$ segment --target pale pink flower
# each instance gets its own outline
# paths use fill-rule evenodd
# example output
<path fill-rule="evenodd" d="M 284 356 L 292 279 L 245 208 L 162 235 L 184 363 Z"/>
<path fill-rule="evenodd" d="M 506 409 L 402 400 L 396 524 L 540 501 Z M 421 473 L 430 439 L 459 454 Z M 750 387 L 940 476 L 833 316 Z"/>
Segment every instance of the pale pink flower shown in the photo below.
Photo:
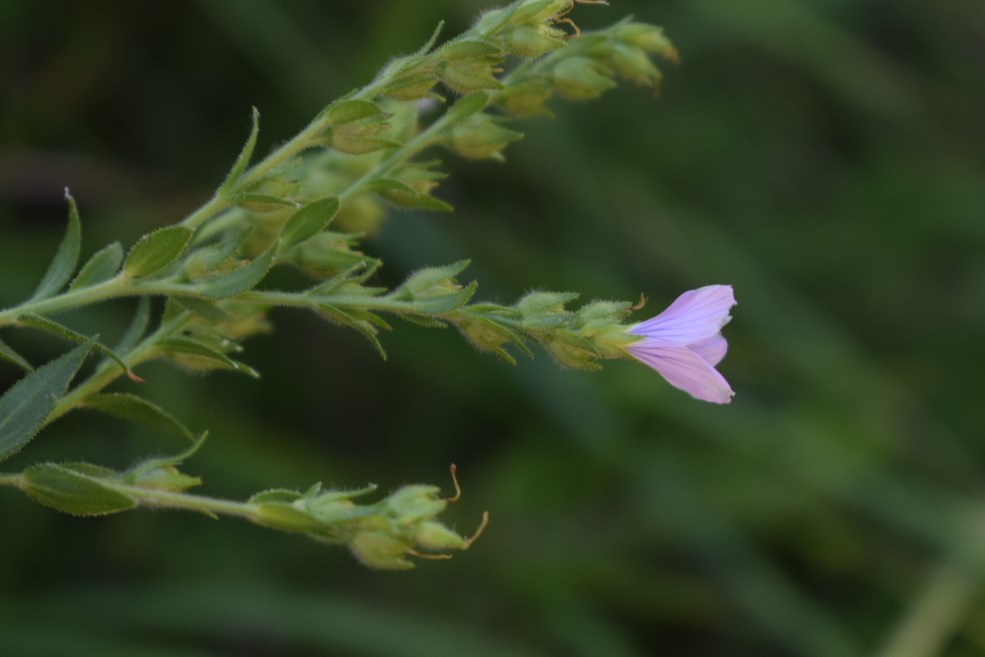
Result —
<path fill-rule="evenodd" d="M 624 347 L 632 356 L 655 370 L 672 385 L 701 400 L 722 404 L 730 402 L 734 393 L 728 383 L 715 368 L 726 354 L 728 344 L 719 331 L 731 318 L 729 311 L 736 303 L 731 285 L 711 285 L 683 293 L 665 310 L 653 318 L 628 328 L 626 332 L 643 338 Z"/>

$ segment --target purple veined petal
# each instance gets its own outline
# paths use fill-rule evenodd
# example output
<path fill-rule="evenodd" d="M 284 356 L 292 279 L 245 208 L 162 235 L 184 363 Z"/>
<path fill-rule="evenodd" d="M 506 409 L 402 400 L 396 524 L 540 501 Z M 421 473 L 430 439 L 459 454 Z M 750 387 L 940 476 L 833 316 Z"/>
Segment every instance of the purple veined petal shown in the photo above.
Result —
<path fill-rule="evenodd" d="M 723 359 L 727 352 L 728 344 L 725 338 L 720 334 L 716 334 L 715 336 L 687 346 L 711 366 L 715 366 Z"/>
<path fill-rule="evenodd" d="M 731 285 L 710 285 L 683 293 L 665 310 L 651 319 L 628 328 L 630 334 L 651 338 L 662 342 L 680 345 L 690 345 L 712 337 L 731 319 L 728 311 L 736 303 Z"/>
<path fill-rule="evenodd" d="M 734 393 L 727 382 L 717 370 L 697 354 L 686 347 L 657 342 L 647 338 L 624 347 L 630 354 L 659 373 L 671 385 L 686 392 L 697 399 L 720 404 L 729 403 Z"/>

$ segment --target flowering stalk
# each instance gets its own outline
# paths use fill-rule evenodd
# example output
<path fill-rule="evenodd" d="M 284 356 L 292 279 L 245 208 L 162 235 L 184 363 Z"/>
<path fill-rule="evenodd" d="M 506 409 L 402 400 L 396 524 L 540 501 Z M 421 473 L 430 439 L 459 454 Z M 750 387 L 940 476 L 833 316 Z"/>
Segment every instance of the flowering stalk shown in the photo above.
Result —
<path fill-rule="evenodd" d="M 365 565 L 389 569 L 410 567 L 409 556 L 465 549 L 472 543 L 435 520 L 447 504 L 432 486 L 408 486 L 373 504 L 356 504 L 355 498 L 371 491 L 274 490 L 238 503 L 187 493 L 199 480 L 180 473 L 176 467 L 202 443 L 181 422 L 150 401 L 129 392 L 105 392 L 122 374 L 139 383 L 135 370 L 150 360 L 166 360 L 193 372 L 226 369 L 257 377 L 255 370 L 237 359 L 246 338 L 269 329 L 267 311 L 277 307 L 300 308 L 362 333 L 385 358 L 379 337 L 394 317 L 437 328 L 454 327 L 470 343 L 511 363 L 535 343 L 565 367 L 597 370 L 604 359 L 639 359 L 694 396 L 715 401 L 703 388 L 685 381 L 663 352 L 673 348 L 701 359 L 701 344 L 664 344 L 666 322 L 626 323 L 634 308 L 629 302 L 595 301 L 571 310 L 576 293 L 532 292 L 511 305 L 471 302 L 478 283 L 457 280 L 468 262 L 422 269 L 391 290 L 371 284 L 381 262 L 359 250 L 360 236 L 377 228 L 387 206 L 442 211 L 453 208 L 432 194 L 444 175 L 438 161 L 417 159 L 426 151 L 442 147 L 465 158 L 502 160 L 505 146 L 524 136 L 509 126 L 510 118 L 548 113 L 543 104 L 553 96 L 575 99 L 595 98 L 621 78 L 655 87 L 661 76 L 650 56 L 676 60 L 676 52 L 657 27 L 625 21 L 595 33 L 581 33 L 568 16 L 574 0 L 521 0 L 482 15 L 468 32 L 435 48 L 438 30 L 420 51 L 390 61 L 369 84 L 328 105 L 303 130 L 265 158 L 250 166 L 258 132 L 258 113 L 254 110 L 252 131 L 230 171 L 211 198 L 183 220 L 145 235 L 126 252 L 118 242 L 103 248 L 78 269 L 82 231 L 76 204 L 68 193 L 69 223 L 65 238 L 35 293 L 28 300 L 0 311 L 0 329 L 19 327 L 49 332 L 78 346 L 38 368 L 0 340 L 0 357 L 28 372 L 0 398 L 0 461 L 23 448 L 45 426 L 78 408 L 89 408 L 129 421 L 141 420 L 166 428 L 192 442 L 190 451 L 171 459 L 152 459 L 122 473 L 91 464 L 38 464 L 18 474 L 0 475 L 0 485 L 15 486 L 37 501 L 70 513 L 97 515 L 143 506 L 176 508 L 242 517 L 271 528 L 304 533 L 326 542 L 346 544 Z M 140 299 L 133 324 L 119 345 L 111 347 L 52 318 L 61 312 L 121 297 Z M 301 289 L 275 290 L 261 286 L 270 269 L 295 266 L 311 280 Z M 420 101 L 445 103 L 441 88 L 462 96 L 424 127 Z M 72 388 L 76 372 L 94 351 L 105 358 L 94 371 Z M 167 300 L 158 327 L 148 333 L 152 296 Z M 510 74 L 499 76 L 511 56 L 522 61 Z"/>

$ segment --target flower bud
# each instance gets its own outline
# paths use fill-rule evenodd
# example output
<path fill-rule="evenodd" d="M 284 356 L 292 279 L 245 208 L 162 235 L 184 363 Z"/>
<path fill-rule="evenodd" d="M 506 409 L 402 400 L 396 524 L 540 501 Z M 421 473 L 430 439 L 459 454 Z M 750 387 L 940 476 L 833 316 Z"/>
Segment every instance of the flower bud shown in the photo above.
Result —
<path fill-rule="evenodd" d="M 352 235 L 327 231 L 323 231 L 299 245 L 288 254 L 289 259 L 310 277 L 320 280 L 328 278 L 338 273 L 370 259 L 359 251 L 353 250 L 350 246 L 354 239 Z"/>
<path fill-rule="evenodd" d="M 138 487 L 159 490 L 178 492 L 197 486 L 201 484 L 201 478 L 183 474 L 173 466 L 164 466 L 141 474 L 133 483 Z"/>
<path fill-rule="evenodd" d="M 613 80 L 599 72 L 597 63 L 586 57 L 577 56 L 563 59 L 553 70 L 554 87 L 558 94 L 566 98 L 576 100 L 597 98 L 604 92 L 616 86 Z"/>
<path fill-rule="evenodd" d="M 352 553 L 359 561 L 368 567 L 383 570 L 408 570 L 414 568 L 414 563 L 405 558 L 408 551 L 413 549 L 413 545 L 406 540 L 381 531 L 365 531 L 356 534 L 349 544 Z"/>
<path fill-rule="evenodd" d="M 618 28 L 616 32 L 616 38 L 628 44 L 638 47 L 648 53 L 658 54 L 675 63 L 679 62 L 679 53 L 668 39 L 664 36 L 661 28 L 654 26 L 638 23 L 630 23 Z"/>
<path fill-rule="evenodd" d="M 388 515 L 392 516 L 398 524 L 406 526 L 425 520 L 430 520 L 443 511 L 447 505 L 446 500 L 439 498 L 440 489 L 436 486 L 428 485 L 409 485 L 403 487 L 388 497 L 384 502 Z"/>
<path fill-rule="evenodd" d="M 452 549 L 461 550 L 467 548 L 467 543 L 465 539 L 438 521 L 424 521 L 414 527 L 411 537 L 415 544 L 424 549 L 437 550 L 448 550 Z"/>
<path fill-rule="evenodd" d="M 471 59 L 463 58 L 449 61 L 442 66 L 440 74 L 441 80 L 449 87 L 458 93 L 465 94 L 491 89 L 500 89 L 504 86 L 494 75 L 502 70 L 496 66 L 499 60 L 491 61 L 484 59 Z"/>
<path fill-rule="evenodd" d="M 450 132 L 446 145 L 463 157 L 471 159 L 487 159 L 504 160 L 501 151 L 507 144 L 522 138 L 523 134 L 500 126 L 493 118 L 486 114 L 480 113 L 472 116 L 454 127 Z"/>
<path fill-rule="evenodd" d="M 532 79 L 508 86 L 504 91 L 499 94 L 496 100 L 497 104 L 510 114 L 522 118 L 540 116 L 552 116 L 551 112 L 542 105 L 551 97 L 553 90 L 549 81 L 542 79 Z"/>
<path fill-rule="evenodd" d="M 538 340 L 544 348 L 560 365 L 577 369 L 590 370 L 600 370 L 601 366 L 596 362 L 600 354 L 592 343 L 567 330 L 558 329 L 553 331 L 544 331 L 543 335 L 538 336 Z"/>
<path fill-rule="evenodd" d="M 519 25 L 506 33 L 503 40 L 508 50 L 523 57 L 536 57 L 566 46 L 565 32 L 542 23 Z"/>
<path fill-rule="evenodd" d="M 660 79 L 661 75 L 657 68 L 641 48 L 618 43 L 612 46 L 609 60 L 617 73 L 621 76 L 641 86 L 650 84 Z"/>

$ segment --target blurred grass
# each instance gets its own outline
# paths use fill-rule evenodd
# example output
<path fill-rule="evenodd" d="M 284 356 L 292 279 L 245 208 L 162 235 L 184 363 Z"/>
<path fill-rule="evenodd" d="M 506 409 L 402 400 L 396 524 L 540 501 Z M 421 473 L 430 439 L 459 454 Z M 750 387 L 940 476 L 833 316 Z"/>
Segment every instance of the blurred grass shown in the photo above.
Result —
<path fill-rule="evenodd" d="M 656 101 L 640 90 L 621 89 L 590 105 L 557 104 L 555 120 L 522 122 L 528 138 L 510 148 L 506 166 L 445 159 L 454 174 L 441 191 L 459 209 L 453 217 L 398 213 L 366 247 L 386 260 L 389 280 L 419 266 L 471 257 L 482 297 L 508 302 L 532 287 L 581 290 L 585 298 L 650 296 L 655 311 L 685 288 L 732 282 L 739 300 L 722 369 L 739 394 L 727 409 L 692 402 L 644 368 L 617 362 L 598 374 L 561 371 L 542 355 L 513 368 L 470 350 L 454 333 L 403 326 L 386 340 L 391 359 L 383 364 L 360 338 L 297 313 L 277 313 L 277 332 L 250 342 L 246 359 L 265 374 L 260 383 L 220 374 L 195 379 L 161 366 L 146 372 L 148 394 L 214 438 L 192 464 L 213 494 L 238 497 L 269 486 L 443 481 L 448 462 L 458 462 L 466 497 L 449 516 L 466 533 L 485 507 L 494 515 L 488 536 L 457 559 L 397 575 L 366 572 L 340 551 L 237 523 L 161 512 L 85 520 L 57 516 L 7 491 L 0 498 L 3 521 L 0 620 L 7 652 L 17 655 L 484 655 L 688 655 L 961 657 L 985 650 L 980 582 L 982 548 L 981 337 L 985 324 L 985 84 L 985 9 L 972 0 L 932 4 L 881 0 L 625 2 L 609 8 L 578 7 L 575 17 L 584 28 L 606 24 L 628 13 L 665 26 L 684 54 Z M 0 305 L 31 291 L 63 229 L 62 187 L 69 185 L 82 207 L 87 254 L 113 239 L 129 240 L 194 208 L 222 176 L 245 134 L 251 104 L 262 110 L 262 149 L 288 137 L 328 100 L 367 80 L 390 56 L 416 48 L 441 18 L 454 34 L 485 5 L 473 2 L 238 3 L 207 1 L 146 6 L 8 2 L 0 6 L 0 228 Z M 173 445 L 114 422 L 81 414 L 58 424 L 8 465 L 78 457 L 118 466 Z M 72 316 L 78 327 L 123 330 L 128 304 Z M 9 340 L 40 359 L 60 346 L 11 331 Z M 17 377 L 5 367 L 0 386 Z"/>

